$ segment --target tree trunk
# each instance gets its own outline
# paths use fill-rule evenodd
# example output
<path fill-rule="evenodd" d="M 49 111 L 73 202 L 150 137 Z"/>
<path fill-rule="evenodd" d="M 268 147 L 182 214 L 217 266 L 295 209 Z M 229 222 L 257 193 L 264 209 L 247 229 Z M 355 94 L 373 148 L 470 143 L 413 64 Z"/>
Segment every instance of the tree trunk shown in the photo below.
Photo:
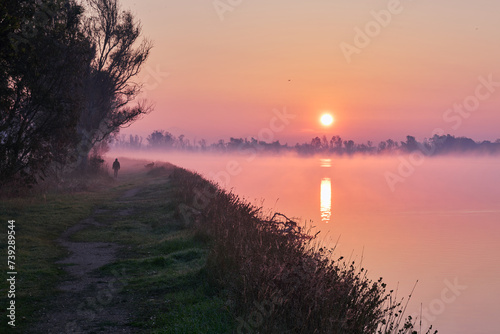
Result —
<path fill-rule="evenodd" d="M 86 131 L 81 129 L 78 131 L 80 138 L 80 140 L 76 148 L 76 156 L 75 169 L 79 171 L 86 171 L 88 166 L 88 157 L 93 145 L 92 140 L 92 136 Z"/>

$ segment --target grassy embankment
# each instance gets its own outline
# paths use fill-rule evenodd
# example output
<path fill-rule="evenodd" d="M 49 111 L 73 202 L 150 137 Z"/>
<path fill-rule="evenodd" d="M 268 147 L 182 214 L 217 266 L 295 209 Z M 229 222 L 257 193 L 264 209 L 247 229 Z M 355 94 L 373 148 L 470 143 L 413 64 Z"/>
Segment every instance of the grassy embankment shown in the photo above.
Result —
<path fill-rule="evenodd" d="M 74 240 L 114 242 L 123 246 L 118 259 L 100 269 L 103 274 L 119 271 L 124 273 L 128 284 L 120 293 L 134 310 L 130 325 L 137 331 L 157 333 L 323 333 L 375 333 L 378 327 L 381 333 L 411 333 L 410 325 L 405 330 L 400 307 L 385 290 L 385 286 L 381 281 L 371 282 L 363 270 L 340 259 L 333 261 L 330 251 L 316 248 L 313 242 L 295 223 L 280 215 L 269 218 L 262 217 L 258 209 L 223 191 L 200 177 L 178 168 L 167 179 L 160 168 L 148 176 L 141 175 L 106 190 L 4 201 L 0 207 L 2 221 L 15 218 L 18 250 L 18 324 L 27 326 L 38 319 L 30 317 L 40 308 L 46 306 L 57 292 L 56 286 L 67 276 L 60 265 L 54 263 L 66 254 L 55 240 L 68 227 L 89 216 L 101 223 L 100 227 L 83 229 L 74 236 Z M 133 199 L 121 201 L 123 194 L 130 189 L 138 189 Z M 1 303 L 6 306 L 5 285 L 2 285 Z M 2 253 L 6 247 L 5 238 L 2 242 Z M 3 320 L 0 329 L 6 328 Z"/>
<path fill-rule="evenodd" d="M 40 194 L 23 198 L 3 199 L 0 205 L 0 218 L 7 233 L 7 220 L 16 219 L 16 268 L 18 272 L 16 286 L 16 330 L 21 333 L 27 331 L 43 318 L 46 312 L 56 311 L 51 303 L 60 292 L 57 287 L 63 281 L 71 278 L 64 270 L 64 265 L 55 263 L 68 255 L 66 250 L 58 244 L 57 239 L 66 229 L 89 217 L 93 218 L 100 226 L 85 229 L 72 236 L 73 241 L 98 242 L 112 242 L 121 245 L 118 257 L 114 262 L 99 269 L 103 276 L 118 270 L 126 281 L 126 285 L 120 292 L 132 317 L 130 324 L 133 332 L 158 333 L 222 333 L 231 331 L 234 326 L 234 322 L 213 288 L 208 285 L 204 270 L 208 251 L 208 243 L 174 216 L 177 205 L 174 199 L 172 182 L 164 175 L 150 176 L 142 173 L 117 184 L 113 182 L 106 181 L 104 186 L 92 191 Z M 6 281 L 2 280 L 0 296 L 0 305 L 4 310 L 8 302 Z M 137 194 L 126 201 L 122 200 L 123 194 L 132 189 L 138 189 Z M 6 233 L 2 233 L 1 250 L 6 263 Z M 10 332 L 5 315 L 0 323 L 0 332 Z M 93 324 L 96 330 L 107 327 L 109 323 Z M 75 301 L 75 310 L 80 301 Z"/>

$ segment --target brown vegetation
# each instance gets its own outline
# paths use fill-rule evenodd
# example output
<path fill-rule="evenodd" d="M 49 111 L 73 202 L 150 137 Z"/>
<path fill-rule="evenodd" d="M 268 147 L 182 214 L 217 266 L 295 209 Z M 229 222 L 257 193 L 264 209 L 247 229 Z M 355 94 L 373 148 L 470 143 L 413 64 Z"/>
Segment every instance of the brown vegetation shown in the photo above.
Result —
<path fill-rule="evenodd" d="M 223 190 L 199 176 L 178 168 L 171 176 L 177 192 L 178 214 L 187 224 L 193 224 L 200 234 L 212 239 L 211 250 L 207 265 L 208 276 L 217 285 L 228 300 L 227 305 L 238 318 L 238 332 L 286 333 L 414 333 L 412 319 L 403 319 L 402 303 L 395 301 L 392 290 L 387 294 L 383 280 L 371 281 L 363 268 L 359 268 L 353 263 L 347 263 L 341 258 L 333 260 L 333 251 L 315 246 L 314 237 L 306 233 L 299 225 L 282 214 L 275 214 L 270 218 L 263 217 L 260 209 L 242 200 L 236 195 Z"/>

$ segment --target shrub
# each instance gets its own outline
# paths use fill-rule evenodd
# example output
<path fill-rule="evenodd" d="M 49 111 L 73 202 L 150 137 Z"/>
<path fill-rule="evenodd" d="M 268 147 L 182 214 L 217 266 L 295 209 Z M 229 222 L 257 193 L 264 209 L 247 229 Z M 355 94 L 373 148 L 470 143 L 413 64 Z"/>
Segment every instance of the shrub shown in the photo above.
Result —
<path fill-rule="evenodd" d="M 209 236 L 212 241 L 207 266 L 207 271 L 212 283 L 219 287 L 227 299 L 227 303 L 237 318 L 239 331 L 266 333 L 288 332 L 293 333 L 415 333 L 411 317 L 403 319 L 404 307 L 393 298 L 393 292 L 386 293 L 386 286 L 381 279 L 373 281 L 368 278 L 364 269 L 356 267 L 355 262 L 347 263 L 341 258 L 334 260 L 333 250 L 317 247 L 314 242 L 315 238 L 295 222 L 282 214 L 276 213 L 271 217 L 264 217 L 261 209 L 242 200 L 235 194 L 226 192 L 198 175 L 177 168 L 171 175 L 176 191 L 178 214 L 201 233 Z"/>

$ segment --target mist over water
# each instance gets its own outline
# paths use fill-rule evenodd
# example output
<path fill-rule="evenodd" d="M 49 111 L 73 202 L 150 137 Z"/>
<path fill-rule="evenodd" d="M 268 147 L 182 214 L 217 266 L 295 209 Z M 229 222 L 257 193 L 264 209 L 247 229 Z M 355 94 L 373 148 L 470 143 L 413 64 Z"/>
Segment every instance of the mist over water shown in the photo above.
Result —
<path fill-rule="evenodd" d="M 422 309 L 423 325 L 431 322 L 440 333 L 472 333 L 483 334 L 496 332 L 498 327 L 496 316 L 500 307 L 499 261 L 500 247 L 500 157 L 429 157 L 415 165 L 406 165 L 399 156 L 324 158 L 319 157 L 223 155 L 175 153 L 127 152 L 109 152 L 108 157 L 123 157 L 168 162 L 200 173 L 255 204 L 264 207 L 264 212 L 278 211 L 314 227 L 323 243 L 336 249 L 336 254 L 354 260 L 368 271 L 369 278 L 375 280 L 382 276 L 390 289 L 399 289 L 399 297 L 407 297 L 417 279 L 417 286 L 407 310 L 408 314 L 420 315 Z M 396 183 L 386 175 L 398 176 Z"/>

